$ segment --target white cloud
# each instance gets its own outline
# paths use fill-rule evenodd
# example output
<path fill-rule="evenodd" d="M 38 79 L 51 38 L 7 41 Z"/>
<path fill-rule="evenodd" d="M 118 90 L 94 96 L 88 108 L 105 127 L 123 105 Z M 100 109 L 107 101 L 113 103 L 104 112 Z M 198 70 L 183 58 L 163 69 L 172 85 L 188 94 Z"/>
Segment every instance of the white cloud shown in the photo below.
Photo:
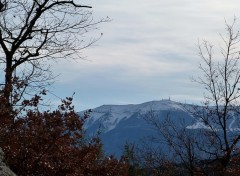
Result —
<path fill-rule="evenodd" d="M 90 33 L 98 36 L 102 31 L 104 35 L 97 45 L 84 51 L 84 55 L 91 61 L 65 62 L 61 62 L 55 66 L 56 72 L 62 72 L 60 85 L 64 86 L 60 89 L 65 90 L 64 85 L 71 85 L 70 89 L 86 93 L 82 95 L 83 99 L 89 100 L 87 104 L 99 105 L 103 102 L 110 101 L 107 103 L 137 101 L 156 99 L 154 97 L 173 95 L 179 99 L 197 99 L 203 95 L 198 87 L 191 86 L 189 79 L 191 76 L 199 74 L 197 70 L 199 59 L 197 55 L 197 48 L 196 46 L 198 39 L 208 39 L 218 46 L 220 37 L 218 34 L 224 32 L 224 18 L 228 20 L 232 20 L 235 14 L 239 18 L 240 6 L 240 1 L 236 0 L 156 0 L 123 0 L 119 1 L 107 0 L 92 0 L 85 3 L 93 5 L 94 19 L 109 16 L 113 21 L 100 25 L 100 30 Z M 94 99 L 93 94 L 99 100 Z M 87 99 L 88 96 L 92 98 Z"/>

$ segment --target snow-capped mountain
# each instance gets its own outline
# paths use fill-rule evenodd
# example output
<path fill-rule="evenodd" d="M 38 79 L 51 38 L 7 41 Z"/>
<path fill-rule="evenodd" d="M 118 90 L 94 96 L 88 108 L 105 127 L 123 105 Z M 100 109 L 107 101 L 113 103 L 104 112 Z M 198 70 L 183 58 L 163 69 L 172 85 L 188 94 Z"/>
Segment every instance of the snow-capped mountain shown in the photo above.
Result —
<path fill-rule="evenodd" d="M 140 104 L 132 105 L 134 104 L 126 105 L 104 105 L 93 109 L 88 120 L 85 125 L 88 134 L 96 134 L 100 132 L 100 134 L 104 147 L 105 152 L 111 154 L 120 155 L 123 150 L 123 147 L 126 142 L 138 143 L 142 138 L 156 134 L 156 130 L 144 119 L 151 110 L 155 114 L 157 114 L 160 118 L 164 118 L 169 114 L 177 120 L 184 117 L 185 120 L 191 125 L 194 119 L 186 110 L 183 104 L 175 102 L 168 100 L 162 100 L 160 101 L 153 101 Z"/>
<path fill-rule="evenodd" d="M 134 104 L 126 105 L 104 105 L 93 109 L 90 115 L 90 119 L 87 121 L 86 126 L 87 128 L 91 128 L 92 126 L 97 124 L 101 125 L 101 130 L 104 134 L 114 129 L 120 122 L 125 121 L 134 116 L 135 116 L 139 119 L 143 118 L 144 115 L 150 111 L 162 111 L 160 112 L 169 111 L 177 111 L 186 112 L 186 111 L 182 104 L 168 100 L 163 100 L 161 101 L 153 101 L 140 104 L 132 105 Z"/>
<path fill-rule="evenodd" d="M 104 151 L 109 154 L 114 154 L 119 157 L 122 154 L 124 146 L 127 142 L 136 143 L 140 142 L 144 137 L 153 136 L 157 134 L 157 132 L 155 128 L 147 122 L 146 118 L 150 112 L 154 112 L 159 120 L 165 119 L 168 115 L 173 119 L 176 124 L 181 120 L 184 119 L 187 129 L 192 130 L 201 128 L 205 128 L 204 123 L 200 120 L 195 118 L 190 112 L 196 111 L 196 106 L 184 104 L 168 100 L 163 100 L 159 101 L 152 101 L 140 104 L 120 105 L 104 105 L 91 110 L 90 117 L 86 123 L 85 126 L 89 135 L 100 133 L 101 138 L 104 145 Z M 236 122 L 240 123 L 239 122 L 238 118 L 234 117 L 229 120 L 229 131 L 233 130 L 237 128 Z"/>

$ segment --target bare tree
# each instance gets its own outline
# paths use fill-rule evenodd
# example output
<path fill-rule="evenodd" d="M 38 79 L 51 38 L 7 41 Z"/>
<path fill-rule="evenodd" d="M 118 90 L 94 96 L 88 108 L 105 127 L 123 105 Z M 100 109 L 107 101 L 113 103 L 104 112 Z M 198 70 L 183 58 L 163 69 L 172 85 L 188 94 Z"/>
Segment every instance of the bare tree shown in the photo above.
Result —
<path fill-rule="evenodd" d="M 239 41 L 240 41 L 239 31 L 235 31 L 236 18 L 231 25 L 226 23 L 227 36 L 220 35 L 224 45 L 220 49 L 222 59 L 214 60 L 213 56 L 213 45 L 206 41 L 204 41 L 202 45 L 199 45 L 199 54 L 203 61 L 204 65 L 200 65 L 200 69 L 203 73 L 203 77 L 198 79 L 198 82 L 203 85 L 206 91 L 205 97 L 205 112 L 200 117 L 207 129 L 205 130 L 207 141 L 205 141 L 205 147 L 204 151 L 212 157 L 213 161 L 218 161 L 219 167 L 224 169 L 228 166 L 236 146 L 240 139 L 239 130 L 239 103 L 240 91 L 239 87 L 240 73 L 240 67 L 239 63 L 240 55 Z"/>
<path fill-rule="evenodd" d="M 179 174 L 179 170 L 176 169 L 174 164 L 170 162 L 169 157 L 166 157 L 166 153 L 162 151 L 162 146 L 160 147 L 156 145 L 156 139 L 151 136 L 147 136 L 149 137 L 144 137 L 138 145 L 137 145 L 133 143 L 126 143 L 124 146 L 124 150 L 123 154 L 129 166 L 129 176 L 146 176 L 150 175 L 157 176 L 168 176 Z"/>
<path fill-rule="evenodd" d="M 176 122 L 169 112 L 166 117 L 162 117 L 153 111 L 150 111 L 145 117 L 146 121 L 154 127 L 158 133 L 154 138 L 153 142 L 155 143 L 155 147 L 148 149 L 149 151 L 156 152 L 156 145 L 161 146 L 162 153 L 164 153 L 166 157 L 162 157 L 161 160 L 167 162 L 172 163 L 172 167 L 169 168 L 174 172 L 185 175 L 191 175 L 191 176 L 195 175 L 198 171 L 197 163 L 201 160 L 201 155 L 196 145 L 195 145 L 198 140 L 199 135 L 197 131 L 191 131 L 187 127 L 188 125 L 182 117 L 174 117 L 180 119 Z M 143 150 L 141 153 L 145 153 Z M 174 175 L 173 173 L 168 175 Z"/>
<path fill-rule="evenodd" d="M 50 59 L 58 59 L 81 58 L 79 51 L 93 44 L 98 39 L 91 39 L 87 41 L 85 34 L 97 26 L 97 24 L 107 20 L 108 19 L 101 19 L 95 22 L 92 18 L 91 6 L 79 4 L 73 0 L 0 0 L 0 55 L 1 67 L 4 72 L 2 76 L 4 88 L 3 94 L 9 104 L 11 104 L 11 93 L 16 82 L 13 82 L 13 78 L 17 78 L 17 84 L 21 83 L 23 86 L 25 91 L 27 87 L 35 86 L 39 86 L 38 82 L 44 85 L 52 78 L 49 74 L 49 66 L 45 63 Z"/>
<path fill-rule="evenodd" d="M 199 54 L 202 60 L 202 62 L 199 67 L 203 74 L 202 77 L 197 78 L 196 81 L 205 88 L 204 102 L 202 106 L 192 106 L 189 111 L 197 121 L 197 122 L 202 124 L 202 128 L 194 129 L 184 124 L 175 123 L 170 116 L 163 121 L 159 121 L 154 114 L 147 118 L 147 119 L 160 133 L 164 140 L 172 151 L 178 158 L 189 172 L 190 175 L 194 175 L 198 174 L 203 175 L 225 175 L 231 167 L 232 158 L 239 154 L 235 152 L 239 145 L 240 136 L 239 132 L 240 128 L 239 107 L 240 90 L 239 86 L 240 74 L 240 67 L 239 63 L 240 55 L 240 38 L 239 31 L 235 30 L 236 20 L 235 18 L 232 24 L 226 23 L 226 36 L 220 35 L 224 45 L 220 49 L 220 54 L 215 55 L 213 45 L 206 41 L 199 44 Z"/>

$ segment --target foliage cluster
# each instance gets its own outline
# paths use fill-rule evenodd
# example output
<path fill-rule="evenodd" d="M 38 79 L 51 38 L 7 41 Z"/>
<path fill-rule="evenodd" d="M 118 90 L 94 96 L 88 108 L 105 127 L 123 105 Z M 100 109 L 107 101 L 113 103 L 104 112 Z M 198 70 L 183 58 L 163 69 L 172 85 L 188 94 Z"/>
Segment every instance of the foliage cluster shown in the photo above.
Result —
<path fill-rule="evenodd" d="M 83 117 L 81 117 L 76 113 L 72 104 L 72 97 L 67 97 L 55 111 L 40 111 L 38 106 L 45 91 L 41 91 L 42 95 L 36 95 L 29 100 L 26 99 L 22 101 L 22 106 L 16 108 L 3 106 L 0 112 L 0 117 L 1 121 L 0 126 L 0 146 L 3 150 L 5 154 L 5 159 L 10 168 L 18 175 L 50 175 L 63 175 L 61 176 L 70 175 L 75 176 L 86 175 L 122 175 L 126 174 L 128 166 L 123 159 L 119 160 L 113 157 L 104 156 L 101 142 L 98 136 L 90 138 L 87 138 L 84 132 L 83 126 L 85 121 L 88 117 L 88 112 L 85 113 Z M 0 97 L 0 102 L 4 102 L 4 96 Z"/>

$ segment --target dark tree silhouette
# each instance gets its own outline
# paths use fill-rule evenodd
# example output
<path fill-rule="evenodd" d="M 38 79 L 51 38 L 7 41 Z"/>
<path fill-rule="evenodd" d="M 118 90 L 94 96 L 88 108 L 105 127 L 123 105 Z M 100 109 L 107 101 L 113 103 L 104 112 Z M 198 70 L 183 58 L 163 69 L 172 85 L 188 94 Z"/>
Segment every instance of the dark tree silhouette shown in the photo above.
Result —
<path fill-rule="evenodd" d="M 48 80 L 51 80 L 51 74 L 49 75 L 50 70 L 46 61 L 50 59 L 56 60 L 62 58 L 66 59 L 73 58 L 82 58 L 79 54 L 80 50 L 89 46 L 98 40 L 94 39 L 87 40 L 84 36 L 90 30 L 96 27 L 97 24 L 107 20 L 102 18 L 98 21 L 94 21 L 92 18 L 91 6 L 81 5 L 78 1 L 70 0 L 21 0 L 17 1 L 13 0 L 5 0 L 0 3 L 1 8 L 0 17 L 0 60 L 4 65 L 1 69 L 5 72 L 2 84 L 4 87 L 4 96 L 8 102 L 9 106 L 12 102 L 11 95 L 14 86 L 12 79 L 16 76 L 18 80 L 24 82 L 23 86 L 25 87 L 24 91 L 28 88 L 41 88 L 48 84 Z"/>

